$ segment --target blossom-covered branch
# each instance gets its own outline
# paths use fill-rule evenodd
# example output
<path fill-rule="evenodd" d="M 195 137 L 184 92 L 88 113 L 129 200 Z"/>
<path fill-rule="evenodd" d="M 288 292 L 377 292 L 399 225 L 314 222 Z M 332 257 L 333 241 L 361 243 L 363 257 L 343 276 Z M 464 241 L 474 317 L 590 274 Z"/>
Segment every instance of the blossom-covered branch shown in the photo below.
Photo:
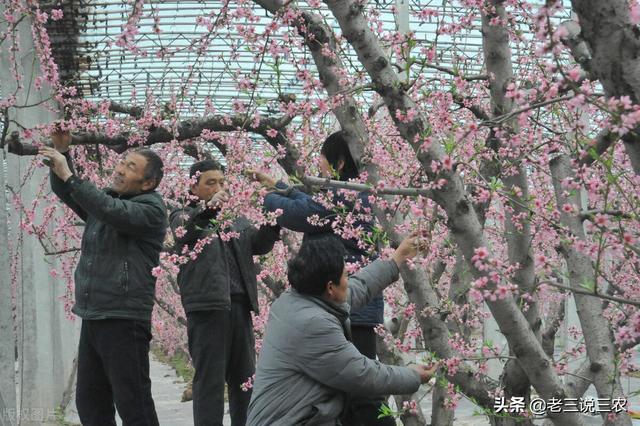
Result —
<path fill-rule="evenodd" d="M 293 117 L 271 118 L 260 118 L 258 122 L 247 121 L 245 116 L 240 115 L 234 116 L 216 115 L 210 117 L 187 120 L 179 122 L 175 131 L 162 127 L 150 128 L 144 140 L 142 145 L 151 145 L 170 142 L 174 140 L 181 141 L 187 141 L 201 136 L 204 131 L 221 132 L 245 131 L 255 133 L 264 137 L 268 143 L 276 149 L 287 148 L 285 156 L 279 161 L 285 170 L 294 171 L 298 170 L 297 162 L 299 154 L 295 148 L 289 142 L 282 132 L 291 121 Z M 71 145 L 79 146 L 86 145 L 98 145 L 105 146 L 120 154 L 133 146 L 128 143 L 132 135 L 127 133 L 116 134 L 112 136 L 104 133 L 90 132 L 73 133 Z M 21 142 L 19 132 L 12 132 L 8 139 L 9 152 L 19 156 L 30 155 L 36 155 L 38 149 L 35 144 Z M 209 140 L 224 154 L 227 149 L 215 137 Z M 118 111 L 134 114 L 139 114 L 137 109 L 118 106 Z"/>

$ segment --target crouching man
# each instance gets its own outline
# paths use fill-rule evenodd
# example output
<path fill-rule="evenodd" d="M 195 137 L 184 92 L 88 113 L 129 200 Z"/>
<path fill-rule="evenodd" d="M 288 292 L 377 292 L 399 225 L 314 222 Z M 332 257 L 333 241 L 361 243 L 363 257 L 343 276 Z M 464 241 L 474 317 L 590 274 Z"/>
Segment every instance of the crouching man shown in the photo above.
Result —
<path fill-rule="evenodd" d="M 161 197 L 155 190 L 163 177 L 163 162 L 152 150 L 144 148 L 129 152 L 113 170 L 111 188 L 100 190 L 93 183 L 76 177 L 68 150 L 72 135 L 68 133 L 53 133 L 52 138 L 55 148 L 44 147 L 39 150 L 51 167 L 51 186 L 56 195 L 85 222 L 80 258 L 75 271 L 75 304 L 72 311 L 82 319 L 78 356 L 76 403 L 81 423 L 85 426 L 116 426 L 114 404 L 125 426 L 158 426 L 149 377 L 149 348 L 151 337 L 151 317 L 155 284 L 152 269 L 158 265 L 167 226 L 166 208 Z"/>
<path fill-rule="evenodd" d="M 257 368 L 252 397 L 249 409 L 248 426 L 321 425 L 337 425 L 345 403 L 345 395 L 363 395 L 410 394 L 418 390 L 420 384 L 429 380 L 435 369 L 418 365 L 409 367 L 389 366 L 367 357 L 359 352 L 350 340 L 349 309 L 365 305 L 386 287 L 398 279 L 400 265 L 416 254 L 417 239 L 413 237 L 405 239 L 394 253 L 391 260 L 377 260 L 348 278 L 344 263 L 344 247 L 334 236 L 325 236 L 304 241 L 297 255 L 288 264 L 288 277 L 291 289 L 282 294 L 272 305 Z"/>
<path fill-rule="evenodd" d="M 190 189 L 190 195 L 194 200 L 171 214 L 170 222 L 173 230 L 177 253 L 187 254 L 202 240 L 209 239 L 197 256 L 181 266 L 178 278 L 182 303 L 187 316 L 188 345 L 195 372 L 193 383 L 193 409 L 195 426 L 222 426 L 224 411 L 224 389 L 227 382 L 231 426 L 245 426 L 251 391 L 242 391 L 241 385 L 253 376 L 255 369 L 255 344 L 251 311 L 258 313 L 257 282 L 253 255 L 261 255 L 269 252 L 279 237 L 279 226 L 266 226 L 256 229 L 244 218 L 236 218 L 230 231 L 237 233 L 237 237 L 224 241 L 218 236 L 220 231 L 212 223 L 218 216 L 221 205 L 230 197 L 225 188 L 224 168 L 214 160 L 205 160 L 195 163 L 190 170 L 190 177 L 195 180 Z"/>

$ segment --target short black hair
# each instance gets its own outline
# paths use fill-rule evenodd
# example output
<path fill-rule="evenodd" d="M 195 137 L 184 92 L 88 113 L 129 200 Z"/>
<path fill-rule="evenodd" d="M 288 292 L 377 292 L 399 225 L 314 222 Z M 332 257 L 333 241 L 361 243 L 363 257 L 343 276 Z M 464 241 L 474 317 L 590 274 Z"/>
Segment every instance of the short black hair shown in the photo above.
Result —
<path fill-rule="evenodd" d="M 339 179 L 342 181 L 346 181 L 350 179 L 354 179 L 359 176 L 359 172 L 349 149 L 349 147 L 343 131 L 338 131 L 327 137 L 321 148 L 321 153 L 327 160 L 331 167 L 339 173 Z M 339 172 L 338 167 L 340 160 L 344 161 L 343 169 Z"/>
<path fill-rule="evenodd" d="M 189 177 L 192 178 L 198 174 L 202 174 L 207 171 L 218 170 L 224 173 L 225 170 L 223 165 L 217 161 L 212 159 L 205 160 L 199 161 L 193 164 L 190 168 Z M 198 176 L 197 183 L 201 177 Z"/>
<path fill-rule="evenodd" d="M 144 147 L 133 150 L 132 152 L 140 155 L 146 158 L 147 162 L 144 173 L 144 180 L 153 180 L 154 184 L 150 190 L 155 190 L 158 186 L 163 178 L 164 172 L 164 167 L 163 162 L 159 155 L 155 152 L 149 148 Z"/>
<path fill-rule="evenodd" d="M 297 254 L 288 263 L 288 279 L 291 286 L 299 292 L 303 294 L 318 296 L 325 292 L 327 283 L 331 281 L 337 284 L 340 280 L 345 266 L 344 258 L 345 252 L 344 246 L 336 236 L 330 234 L 321 236 L 305 238 Z"/>

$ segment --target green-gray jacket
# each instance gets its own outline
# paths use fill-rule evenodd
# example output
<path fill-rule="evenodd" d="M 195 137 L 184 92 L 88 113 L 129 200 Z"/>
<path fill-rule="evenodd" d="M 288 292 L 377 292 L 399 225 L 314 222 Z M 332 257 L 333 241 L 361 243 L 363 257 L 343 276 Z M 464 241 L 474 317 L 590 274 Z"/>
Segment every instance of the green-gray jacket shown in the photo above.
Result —
<path fill-rule="evenodd" d="M 127 197 L 120 197 L 110 189 L 100 190 L 93 183 L 74 178 L 64 182 L 51 172 L 51 186 L 56 195 L 85 222 L 80 258 L 74 274 L 75 288 L 75 304 L 72 311 L 83 319 L 95 319 L 118 318 L 150 321 L 156 280 L 151 270 L 157 266 L 167 227 L 167 211 L 161 196 L 154 191 Z M 65 153 L 68 163 L 72 166 L 70 156 Z"/>
<path fill-rule="evenodd" d="M 247 421 L 248 426 L 274 426 L 297 425 L 315 426 L 335 425 L 344 405 L 343 394 L 360 395 L 408 394 L 416 392 L 420 385 L 419 374 L 410 368 L 386 365 L 362 355 L 345 336 L 340 320 L 306 296 L 291 289 L 281 295 L 272 305 L 265 335 L 257 367 Z M 347 302 L 341 309 L 356 308 L 367 304 L 370 299 L 398 278 L 398 268 L 393 261 L 377 260 L 349 278 L 349 293 Z"/>

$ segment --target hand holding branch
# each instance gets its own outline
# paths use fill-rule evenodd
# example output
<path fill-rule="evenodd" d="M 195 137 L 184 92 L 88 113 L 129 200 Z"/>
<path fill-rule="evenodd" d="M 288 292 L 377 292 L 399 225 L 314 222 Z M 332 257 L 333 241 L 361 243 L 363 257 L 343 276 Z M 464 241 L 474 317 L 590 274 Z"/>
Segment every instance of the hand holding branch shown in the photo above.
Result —
<path fill-rule="evenodd" d="M 72 140 L 72 137 L 69 131 L 56 130 L 50 134 L 54 147 L 58 152 L 63 153 L 68 151 Z"/>
<path fill-rule="evenodd" d="M 277 182 L 274 178 L 264 173 L 258 171 L 254 169 L 248 169 L 244 171 L 244 175 L 249 178 L 260 183 L 264 186 L 268 188 L 274 188 Z"/>
<path fill-rule="evenodd" d="M 58 177 L 62 180 L 66 182 L 73 174 L 70 169 L 68 165 L 66 157 L 61 153 L 57 150 L 49 147 L 41 147 L 37 152 L 45 157 L 45 162 Z"/>
<path fill-rule="evenodd" d="M 225 190 L 221 190 L 214 194 L 213 196 L 209 202 L 208 201 L 208 205 L 212 207 L 214 209 L 220 209 L 224 203 L 226 203 L 229 199 L 229 195 Z"/>
<path fill-rule="evenodd" d="M 393 254 L 392 258 L 396 263 L 399 267 L 407 260 L 416 256 L 419 249 L 424 249 L 420 240 L 420 230 L 412 233 L 402 241 L 398 247 Z"/>
<path fill-rule="evenodd" d="M 433 376 L 438 368 L 438 364 L 426 365 L 419 364 L 417 365 L 411 365 L 408 367 L 415 371 L 419 374 L 421 383 L 427 383 Z"/>

